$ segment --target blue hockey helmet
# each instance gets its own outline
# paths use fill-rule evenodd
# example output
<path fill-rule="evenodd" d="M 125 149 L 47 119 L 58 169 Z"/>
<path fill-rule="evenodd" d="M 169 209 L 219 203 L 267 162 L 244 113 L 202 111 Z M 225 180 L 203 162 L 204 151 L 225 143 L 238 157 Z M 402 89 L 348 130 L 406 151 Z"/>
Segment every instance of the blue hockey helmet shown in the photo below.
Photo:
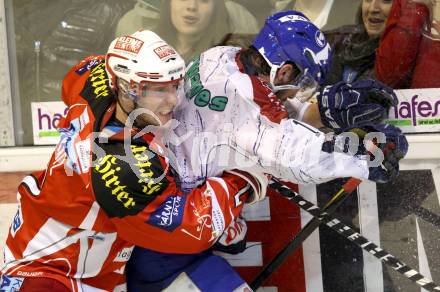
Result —
<path fill-rule="evenodd" d="M 270 77 L 270 82 L 273 87 L 274 91 L 285 89 L 311 87 L 316 86 L 323 83 L 330 69 L 331 55 L 331 49 L 325 38 L 323 33 L 302 13 L 295 11 L 283 11 L 273 14 L 267 18 L 264 26 L 259 33 L 254 41 L 253 45 L 264 58 L 271 68 Z M 275 86 L 274 81 L 277 70 L 287 62 L 291 62 L 295 64 L 301 72 L 291 85 L 287 85 Z"/>

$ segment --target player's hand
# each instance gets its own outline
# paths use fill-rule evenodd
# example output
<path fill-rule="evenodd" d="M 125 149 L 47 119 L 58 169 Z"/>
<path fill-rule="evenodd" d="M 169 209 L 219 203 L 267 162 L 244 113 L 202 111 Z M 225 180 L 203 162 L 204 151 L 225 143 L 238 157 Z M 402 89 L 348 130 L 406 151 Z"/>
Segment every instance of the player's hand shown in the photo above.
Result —
<path fill-rule="evenodd" d="M 406 138 L 399 128 L 385 124 L 359 124 L 344 130 L 346 132 L 355 133 L 360 139 L 357 154 L 364 155 L 368 155 L 369 159 L 368 163 L 369 169 L 369 180 L 379 183 L 386 183 L 396 178 L 399 172 L 399 161 L 407 154 L 408 148 L 408 143 Z"/>
<path fill-rule="evenodd" d="M 242 170 L 235 169 L 231 170 L 224 171 L 226 172 L 240 177 L 246 180 L 250 184 L 252 191 L 247 201 L 247 203 L 251 204 L 262 200 L 265 198 L 267 190 L 267 186 L 269 182 L 269 176 L 263 173 L 256 172 L 251 170 Z"/>
<path fill-rule="evenodd" d="M 397 97 L 391 88 L 380 82 L 372 79 L 362 80 L 351 83 L 341 82 L 324 87 L 318 97 L 318 104 L 322 122 L 325 126 L 334 129 L 337 133 L 344 129 L 360 123 L 380 123 L 387 118 L 390 107 L 397 105 Z"/>

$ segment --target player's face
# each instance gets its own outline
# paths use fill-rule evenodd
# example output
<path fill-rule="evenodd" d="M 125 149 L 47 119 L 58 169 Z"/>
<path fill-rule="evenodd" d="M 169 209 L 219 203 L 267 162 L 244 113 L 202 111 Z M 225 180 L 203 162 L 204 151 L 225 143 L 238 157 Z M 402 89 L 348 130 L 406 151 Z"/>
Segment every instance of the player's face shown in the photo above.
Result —
<path fill-rule="evenodd" d="M 386 21 L 388 17 L 392 4 L 392 0 L 362 0 L 362 17 L 365 28 L 367 32 L 370 37 L 377 37 L 381 35 L 385 29 Z"/>
<path fill-rule="evenodd" d="M 137 102 L 139 108 L 152 112 L 143 114 L 139 118 L 147 125 L 157 125 L 155 126 L 165 125 L 172 117 L 172 113 L 177 103 L 178 99 L 177 91 L 179 83 L 169 83 L 167 84 L 149 85 L 144 89 L 144 93 L 142 94 Z"/>
<path fill-rule="evenodd" d="M 215 5 L 215 1 L 219 0 L 170 0 L 171 16 L 171 20 L 178 33 L 185 35 L 197 35 L 204 32 L 208 27 L 212 18 L 214 11 Z"/>
<path fill-rule="evenodd" d="M 151 83 L 140 85 L 136 84 L 130 85 L 129 93 L 126 98 L 119 98 L 120 105 L 136 119 L 136 124 L 141 127 L 144 127 L 149 125 L 162 126 L 171 120 L 173 111 L 178 101 L 178 91 L 181 86 L 181 82 L 177 82 L 173 83 L 156 83 L 158 84 Z"/>

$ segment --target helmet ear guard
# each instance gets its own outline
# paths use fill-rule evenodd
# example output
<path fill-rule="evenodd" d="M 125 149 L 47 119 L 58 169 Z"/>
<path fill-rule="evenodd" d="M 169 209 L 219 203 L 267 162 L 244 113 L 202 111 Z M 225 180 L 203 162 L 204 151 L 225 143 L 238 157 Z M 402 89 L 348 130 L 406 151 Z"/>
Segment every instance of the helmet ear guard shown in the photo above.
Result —
<path fill-rule="evenodd" d="M 274 91 L 278 91 L 284 89 L 300 89 L 299 84 L 289 84 L 280 86 L 276 86 L 274 82 L 278 69 L 287 62 L 292 62 L 301 70 L 301 74 L 316 81 L 316 85 L 323 83 L 330 69 L 331 53 L 330 46 L 327 42 L 322 32 L 302 13 L 295 11 L 283 11 L 268 17 L 263 28 L 257 36 L 253 44 L 269 65 L 271 68 L 269 79 Z"/>

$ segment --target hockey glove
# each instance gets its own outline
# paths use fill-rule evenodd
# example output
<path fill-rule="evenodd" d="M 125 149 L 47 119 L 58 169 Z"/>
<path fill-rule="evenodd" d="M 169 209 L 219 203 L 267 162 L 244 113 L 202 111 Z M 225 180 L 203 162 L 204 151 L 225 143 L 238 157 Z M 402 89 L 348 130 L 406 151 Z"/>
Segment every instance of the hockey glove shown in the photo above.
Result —
<path fill-rule="evenodd" d="M 246 221 L 239 217 L 236 220 L 232 221 L 228 227 L 225 230 L 218 240 L 213 246 L 213 250 L 224 252 L 230 254 L 237 254 L 242 252 L 246 249 L 247 235 L 247 228 Z"/>
<path fill-rule="evenodd" d="M 246 203 L 252 204 L 259 201 L 263 200 L 266 196 L 267 186 L 269 182 L 269 177 L 263 173 L 259 173 L 248 169 L 246 170 L 241 170 L 236 169 L 232 170 L 228 170 L 224 172 L 226 172 L 240 177 L 245 180 L 250 184 L 252 191 Z"/>
<path fill-rule="evenodd" d="M 356 155 L 368 155 L 369 176 L 368 179 L 378 183 L 386 183 L 396 178 L 399 172 L 399 161 L 407 154 L 408 148 L 408 143 L 404 135 L 399 128 L 385 124 L 374 124 L 369 123 L 365 124 L 360 124 L 344 130 L 346 132 L 355 133 L 359 138 L 359 142 Z"/>
<path fill-rule="evenodd" d="M 397 98 L 392 89 L 381 82 L 371 79 L 354 82 L 350 84 L 343 82 L 338 83 L 324 87 L 318 97 L 318 104 L 322 122 L 325 126 L 334 129 L 336 133 L 340 133 L 342 129 L 347 128 L 360 123 L 379 123 L 388 117 L 388 113 L 391 106 L 397 105 Z"/>

